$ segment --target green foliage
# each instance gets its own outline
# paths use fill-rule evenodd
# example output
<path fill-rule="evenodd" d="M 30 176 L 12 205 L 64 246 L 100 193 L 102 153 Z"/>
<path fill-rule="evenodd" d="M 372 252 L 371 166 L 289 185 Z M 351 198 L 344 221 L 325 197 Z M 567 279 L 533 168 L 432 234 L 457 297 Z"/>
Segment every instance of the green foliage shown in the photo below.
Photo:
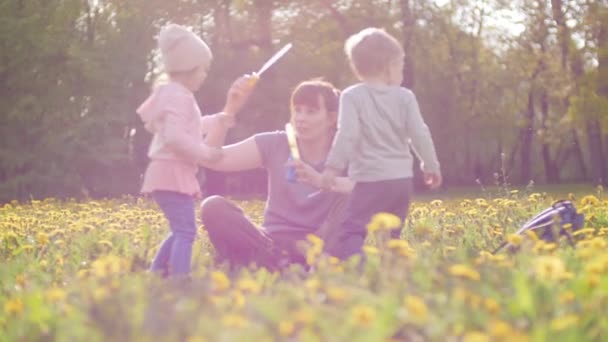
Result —
<path fill-rule="evenodd" d="M 214 251 L 202 228 L 193 250 L 193 271 L 190 279 L 161 279 L 145 270 L 168 230 L 162 213 L 150 200 L 129 198 L 93 201 L 47 199 L 0 205 L 0 340 L 84 340 L 101 341 L 148 340 L 163 341 L 208 340 L 212 341 L 255 340 L 303 341 L 468 340 L 514 341 L 577 340 L 600 341 L 608 332 L 604 317 L 608 313 L 607 222 L 608 203 L 602 190 L 574 201 L 578 210 L 585 213 L 585 228 L 574 233 L 576 248 L 571 248 L 564 239 L 555 243 L 540 241 L 532 234 L 515 239 L 511 234 L 524 222 L 562 196 L 554 189 L 549 193 L 528 193 L 512 191 L 500 197 L 480 193 L 413 203 L 400 240 L 388 240 L 391 216 L 371 222 L 366 247 L 367 260 L 362 266 L 355 258 L 341 264 L 320 254 L 321 240 L 310 239 L 307 258 L 314 268 L 308 270 L 297 264 L 279 273 L 255 268 L 230 270 L 213 262 Z M 256 224 L 262 220 L 263 201 L 242 201 L 237 203 Z M 517 253 L 488 253 L 506 238 L 519 246 Z M 558 191 L 588 194 L 590 189 L 566 188 Z"/>
<path fill-rule="evenodd" d="M 146 161 L 148 137 L 134 111 L 147 95 L 159 69 L 155 38 L 160 26 L 170 21 L 189 25 L 209 43 L 215 56 L 208 79 L 198 95 L 204 114 L 221 110 L 227 88 L 237 76 L 254 71 L 275 51 L 289 41 L 296 47 L 264 76 L 228 141 L 233 142 L 260 131 L 280 129 L 289 117 L 289 93 L 300 81 L 320 76 L 343 88 L 355 82 L 342 48 L 347 36 L 367 26 L 381 26 L 406 43 L 413 70 L 408 70 L 423 113 L 433 133 L 446 180 L 450 183 L 492 182 L 492 173 L 507 171 L 514 182 L 523 182 L 514 170 L 519 168 L 520 131 L 527 125 L 524 115 L 530 93 L 536 110 L 533 125 L 532 168 L 538 183 L 543 166 L 539 144 L 546 144 L 560 172 L 576 180 L 585 180 L 584 165 L 578 167 L 574 160 L 588 160 L 588 154 L 570 147 L 576 134 L 586 152 L 585 121 L 594 117 L 606 124 L 605 106 L 606 40 L 600 33 L 607 11 L 602 2 L 571 1 L 563 4 L 568 25 L 568 60 L 564 65 L 560 41 L 550 5 L 536 1 L 469 3 L 465 1 L 453 1 L 441 6 L 419 1 L 302 1 L 138 0 L 128 1 L 30 0 L 0 2 L 0 201 L 51 196 L 108 196 L 137 192 Z M 517 11 L 526 30 L 515 37 L 493 27 L 499 14 L 510 9 Z M 541 94 L 548 94 L 548 115 L 541 114 Z M 404 22 L 404 7 L 410 8 L 412 22 Z"/>

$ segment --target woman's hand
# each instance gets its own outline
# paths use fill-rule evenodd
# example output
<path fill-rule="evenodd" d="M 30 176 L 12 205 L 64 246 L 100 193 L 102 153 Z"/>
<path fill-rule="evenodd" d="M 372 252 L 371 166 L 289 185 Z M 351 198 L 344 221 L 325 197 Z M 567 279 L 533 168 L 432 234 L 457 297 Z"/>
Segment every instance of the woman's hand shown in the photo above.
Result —
<path fill-rule="evenodd" d="M 304 183 L 309 184 L 315 187 L 320 188 L 321 184 L 321 174 L 315 170 L 312 166 L 298 159 L 290 160 L 286 165 L 295 169 L 296 176 L 298 181 Z"/>
<path fill-rule="evenodd" d="M 330 168 L 326 167 L 321 176 L 321 182 L 320 186 L 321 190 L 328 191 L 332 191 L 332 190 L 336 185 L 336 179 L 338 172 L 337 170 Z"/>
<path fill-rule="evenodd" d="M 238 111 L 240 111 L 250 96 L 254 89 L 256 83 L 249 80 L 255 76 L 249 75 L 244 75 L 239 78 L 233 82 L 230 88 L 227 93 L 227 98 L 226 103 L 224 107 L 223 112 L 227 115 L 234 117 Z"/>

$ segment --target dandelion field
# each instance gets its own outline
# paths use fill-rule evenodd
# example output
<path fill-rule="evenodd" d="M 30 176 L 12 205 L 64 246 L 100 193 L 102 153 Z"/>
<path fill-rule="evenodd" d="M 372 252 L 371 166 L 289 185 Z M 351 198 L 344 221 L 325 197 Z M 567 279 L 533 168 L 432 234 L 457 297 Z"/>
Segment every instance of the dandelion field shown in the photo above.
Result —
<path fill-rule="evenodd" d="M 388 240 L 383 226 L 390 225 L 390 217 L 379 216 L 369 227 L 371 233 L 365 248 L 367 261 L 361 269 L 355 260 L 342 263 L 320 256 L 321 240 L 310 238 L 306 253 L 314 272 L 295 266 L 279 274 L 254 269 L 235 272 L 213 264 L 213 250 L 202 227 L 193 252 L 193 275 L 190 281 L 163 280 L 145 272 L 157 246 L 167 233 L 166 223 L 161 213 L 151 201 L 139 198 L 92 201 L 61 201 L 53 199 L 7 204 L 0 208 L 0 341 L 60 340 L 118 341 L 135 340 L 205 341 L 564 341 L 602 341 L 608 334 L 608 249 L 608 200 L 600 189 L 595 193 L 572 198 L 579 211 L 585 213 L 585 228 L 574 233 L 575 249 L 563 239 L 556 244 L 540 241 L 533 233 L 519 237 L 512 234 L 524 222 L 557 199 L 546 193 L 509 193 L 499 198 L 491 197 L 414 202 L 400 240 Z M 238 201 L 253 219 L 261 221 L 263 201 Z M 489 253 L 505 239 L 520 247 L 519 253 Z"/>

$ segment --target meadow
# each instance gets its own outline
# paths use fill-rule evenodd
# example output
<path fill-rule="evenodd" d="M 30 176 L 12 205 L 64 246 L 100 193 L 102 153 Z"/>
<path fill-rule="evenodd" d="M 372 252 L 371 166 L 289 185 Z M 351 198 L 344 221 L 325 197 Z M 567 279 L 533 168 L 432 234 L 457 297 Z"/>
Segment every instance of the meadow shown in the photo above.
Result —
<path fill-rule="evenodd" d="M 278 274 L 254 268 L 235 271 L 213 263 L 213 250 L 202 227 L 194 249 L 192 278 L 188 281 L 162 280 L 145 271 L 167 228 L 162 214 L 149 199 L 128 197 L 106 200 L 33 200 L 23 203 L 13 202 L 0 206 L 0 341 L 53 340 L 124 341 L 128 340 L 215 341 L 602 341 L 608 336 L 608 250 L 608 201 L 601 187 L 584 193 L 564 194 L 522 189 L 479 193 L 475 196 L 447 196 L 440 200 L 422 196 L 414 203 L 400 240 L 388 240 L 386 228 L 392 225 L 390 216 L 378 216 L 369 226 L 370 235 L 364 251 L 368 260 L 361 269 L 356 259 L 343 263 L 321 255 L 322 241 L 311 236 L 305 252 L 312 271 L 296 265 Z M 512 235 L 521 224 L 562 196 L 570 198 L 585 216 L 585 228 L 574 233 L 574 249 L 563 239 L 554 244 L 539 240 L 536 234 Z M 258 200 L 238 200 L 253 219 L 261 222 L 264 202 Z M 505 239 L 519 247 L 518 253 L 489 253 Z"/>

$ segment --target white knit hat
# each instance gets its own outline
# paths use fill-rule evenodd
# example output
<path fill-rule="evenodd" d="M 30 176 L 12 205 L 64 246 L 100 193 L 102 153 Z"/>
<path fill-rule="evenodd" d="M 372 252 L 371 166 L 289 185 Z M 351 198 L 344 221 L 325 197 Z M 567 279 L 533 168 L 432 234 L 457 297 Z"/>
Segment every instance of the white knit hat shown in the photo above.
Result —
<path fill-rule="evenodd" d="M 204 41 L 185 27 L 177 24 L 170 24 L 163 27 L 160 32 L 158 39 L 158 44 L 161 54 L 164 66 L 166 72 L 170 72 L 187 71 L 192 70 L 204 63 L 208 63 L 212 57 L 211 51 Z"/>

